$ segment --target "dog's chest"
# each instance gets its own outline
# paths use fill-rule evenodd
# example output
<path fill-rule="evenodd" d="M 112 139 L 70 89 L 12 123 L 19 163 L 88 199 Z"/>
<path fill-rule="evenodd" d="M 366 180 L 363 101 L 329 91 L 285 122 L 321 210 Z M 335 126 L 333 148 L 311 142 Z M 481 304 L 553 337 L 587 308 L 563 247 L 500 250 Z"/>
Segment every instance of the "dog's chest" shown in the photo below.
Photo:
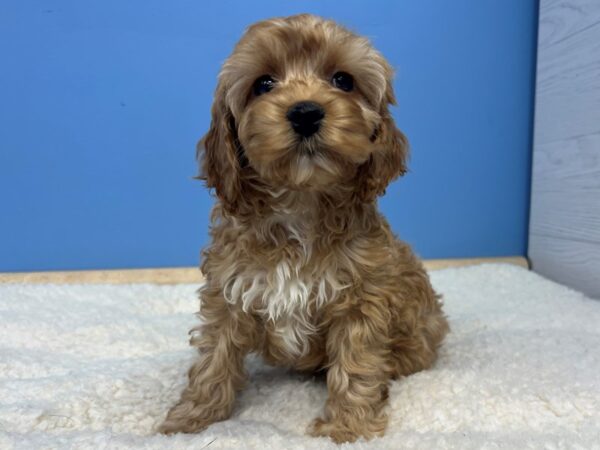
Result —
<path fill-rule="evenodd" d="M 317 315 L 319 311 L 325 304 L 334 300 L 343 287 L 338 280 L 335 271 L 318 263 L 319 258 L 315 258 L 314 249 L 309 241 L 303 241 L 301 235 L 293 229 L 289 246 L 278 252 L 275 258 L 249 258 L 239 262 L 239 266 L 223 284 L 224 297 L 228 302 L 240 305 L 244 311 L 258 314 L 264 320 L 272 334 L 271 341 L 280 343 L 281 350 L 292 356 L 301 356 L 308 352 L 310 337 L 318 331 Z"/>
<path fill-rule="evenodd" d="M 271 267 L 258 264 L 252 267 L 247 267 L 224 285 L 224 295 L 228 302 L 241 305 L 244 311 L 255 313 L 262 317 L 265 323 L 269 323 L 274 339 L 281 342 L 289 354 L 301 356 L 308 350 L 307 344 L 310 336 L 319 330 L 316 318 L 319 309 L 336 297 L 340 287 L 334 275 L 329 271 L 313 271 L 295 261 L 283 259 Z"/>

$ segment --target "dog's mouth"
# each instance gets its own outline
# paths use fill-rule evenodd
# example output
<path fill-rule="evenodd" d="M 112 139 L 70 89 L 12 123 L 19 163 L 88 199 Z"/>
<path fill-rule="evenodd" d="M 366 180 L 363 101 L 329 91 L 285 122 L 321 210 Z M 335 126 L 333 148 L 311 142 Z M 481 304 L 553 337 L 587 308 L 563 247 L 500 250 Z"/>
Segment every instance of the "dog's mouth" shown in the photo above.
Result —
<path fill-rule="evenodd" d="M 303 156 L 312 157 L 319 155 L 327 156 L 329 154 L 334 150 L 331 146 L 326 145 L 319 133 L 317 133 L 308 137 L 303 137 L 296 141 L 294 148 L 292 150 L 299 155 Z M 380 133 L 380 127 L 378 124 L 373 130 L 369 137 L 369 141 L 372 145 L 378 138 Z"/>
<path fill-rule="evenodd" d="M 300 156 L 305 156 L 311 158 L 323 152 L 324 150 L 322 145 L 317 136 L 314 135 L 309 137 L 304 137 L 297 142 L 295 148 L 292 150 Z"/>

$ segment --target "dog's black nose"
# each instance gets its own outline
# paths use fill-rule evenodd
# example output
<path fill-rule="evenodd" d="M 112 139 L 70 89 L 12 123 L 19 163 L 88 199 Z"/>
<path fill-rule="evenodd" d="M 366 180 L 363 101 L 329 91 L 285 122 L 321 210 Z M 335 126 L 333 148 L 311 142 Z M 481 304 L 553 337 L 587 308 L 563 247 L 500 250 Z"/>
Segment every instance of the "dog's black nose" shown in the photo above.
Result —
<path fill-rule="evenodd" d="M 318 103 L 307 101 L 303 101 L 295 104 L 287 111 L 287 118 L 295 132 L 304 137 L 308 137 L 314 134 L 319 130 L 320 124 L 325 115 L 324 109 Z"/>

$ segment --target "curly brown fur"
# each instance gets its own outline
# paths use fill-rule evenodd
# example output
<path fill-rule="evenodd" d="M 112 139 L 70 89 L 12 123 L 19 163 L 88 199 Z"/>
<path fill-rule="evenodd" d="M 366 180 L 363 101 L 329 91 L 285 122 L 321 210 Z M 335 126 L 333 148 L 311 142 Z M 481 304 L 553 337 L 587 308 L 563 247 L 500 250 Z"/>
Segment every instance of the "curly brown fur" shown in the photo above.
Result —
<path fill-rule="evenodd" d="M 202 324 L 190 342 L 199 349 L 200 359 L 189 371 L 189 384 L 159 430 L 164 433 L 195 432 L 230 416 L 236 392 L 245 383 L 244 358 L 248 352 L 260 352 L 268 363 L 303 370 L 326 369 L 329 394 L 323 418 L 316 419 L 308 431 L 315 436 L 329 436 L 338 443 L 382 435 L 387 425 L 386 405 L 389 380 L 431 367 L 448 327 L 438 298 L 422 265 L 406 244 L 398 240 L 377 210 L 376 199 L 391 181 L 406 171 L 407 140 L 395 126 L 387 106 L 394 103 L 391 67 L 369 42 L 332 22 L 308 14 L 259 22 L 249 28 L 221 69 L 209 131 L 198 147 L 203 177 L 219 198 L 212 215 L 212 242 L 203 254 L 202 270 L 207 281 L 200 291 Z M 307 138 L 296 135 L 285 115 L 289 108 L 301 100 L 321 104 L 325 115 L 317 133 Z M 340 71 L 353 75 L 354 89 L 348 92 L 331 85 L 332 74 Z M 276 82 L 272 91 L 256 96 L 251 92 L 254 81 L 268 73 Z"/>

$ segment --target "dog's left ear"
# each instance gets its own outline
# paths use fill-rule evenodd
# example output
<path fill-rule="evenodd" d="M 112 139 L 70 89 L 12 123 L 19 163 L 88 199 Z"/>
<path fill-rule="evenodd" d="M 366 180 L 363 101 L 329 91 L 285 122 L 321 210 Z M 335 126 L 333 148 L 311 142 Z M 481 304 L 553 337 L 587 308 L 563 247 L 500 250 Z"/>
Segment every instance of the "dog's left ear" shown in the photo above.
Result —
<path fill-rule="evenodd" d="M 378 195 L 383 195 L 388 184 L 399 176 L 404 175 L 407 170 L 407 161 L 409 154 L 408 141 L 404 135 L 396 126 L 389 110 L 389 105 L 396 105 L 392 84 L 393 70 L 384 62 L 386 77 L 386 86 L 380 108 L 381 122 L 374 132 L 372 138 L 375 148 L 369 159 L 358 168 L 357 183 L 358 195 L 361 201 L 368 202 L 373 201 Z"/>

